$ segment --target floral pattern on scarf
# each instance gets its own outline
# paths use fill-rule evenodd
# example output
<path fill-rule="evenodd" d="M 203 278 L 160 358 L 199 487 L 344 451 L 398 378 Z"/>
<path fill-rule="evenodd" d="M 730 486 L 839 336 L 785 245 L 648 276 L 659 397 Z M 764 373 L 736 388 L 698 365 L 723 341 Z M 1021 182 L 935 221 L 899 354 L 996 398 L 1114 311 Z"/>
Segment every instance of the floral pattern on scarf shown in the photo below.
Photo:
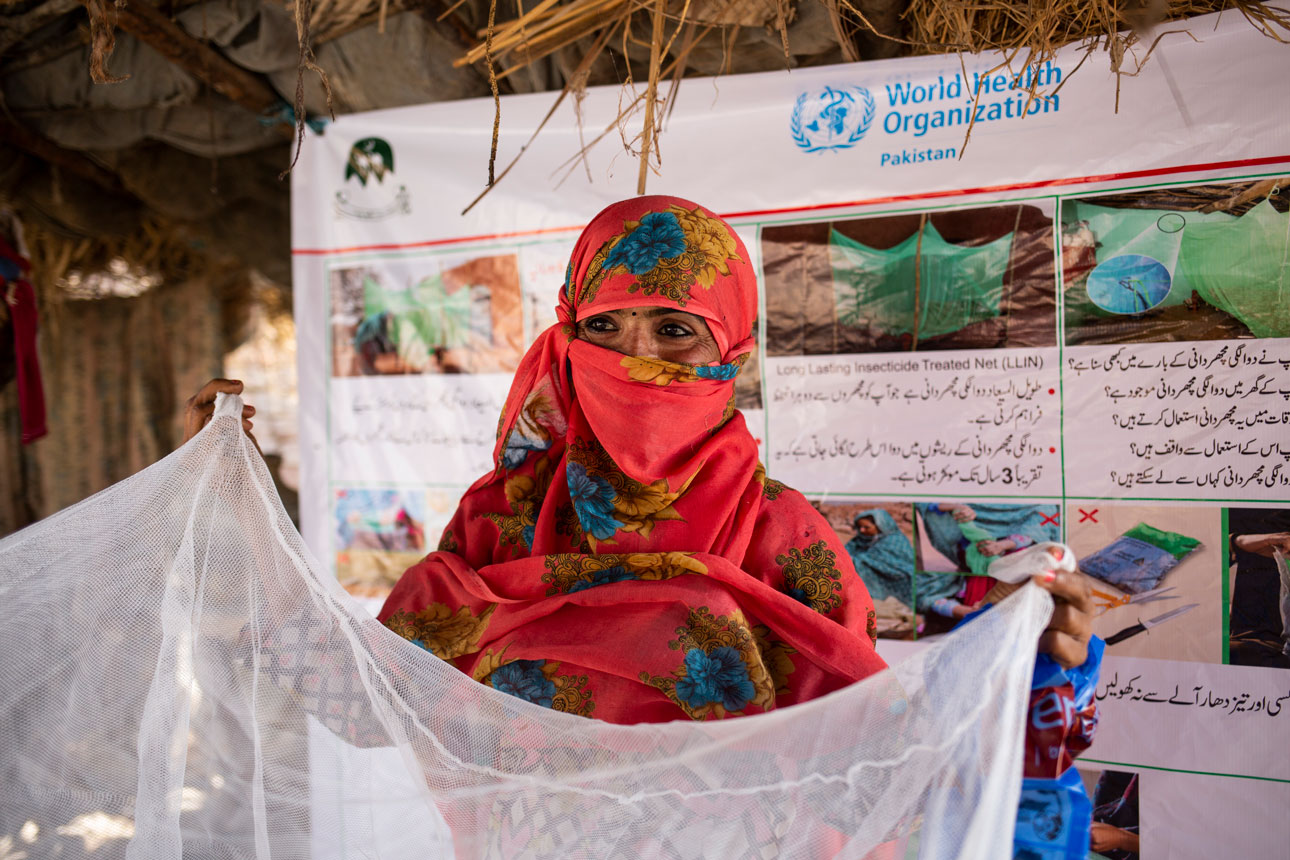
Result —
<path fill-rule="evenodd" d="M 693 719 L 719 718 L 740 713 L 749 705 L 773 706 L 775 683 L 758 648 L 756 634 L 741 612 L 716 616 L 703 606 L 690 610 L 685 626 L 676 629 L 678 638 L 667 643 L 669 648 L 683 651 L 683 662 L 668 676 L 652 676 L 645 671 L 640 674 L 641 681 L 662 691 Z"/>
<path fill-rule="evenodd" d="M 841 604 L 841 573 L 837 566 L 837 554 L 828 548 L 827 543 L 822 540 L 808 546 L 803 550 L 791 547 L 786 554 L 776 556 L 776 563 L 782 565 L 785 592 L 798 601 L 825 615 Z"/>
<path fill-rule="evenodd" d="M 588 277 L 577 299 L 585 304 L 594 301 L 602 283 L 609 277 L 629 273 L 637 277 L 627 288 L 629 293 L 639 292 L 645 296 L 662 295 L 684 309 L 691 297 L 691 288 L 697 284 L 705 289 L 712 289 L 719 275 L 730 276 L 730 262 L 743 263 L 739 243 L 724 222 L 705 213 L 701 207 L 688 208 L 684 205 L 671 205 L 665 211 L 651 212 L 635 220 L 623 220 L 622 232 L 610 238 L 593 258 Z M 565 279 L 571 298 L 574 287 L 571 268 Z"/>
<path fill-rule="evenodd" d="M 485 513 L 483 517 L 498 526 L 500 543 L 518 548 L 522 543 L 523 549 L 531 549 L 533 545 L 537 516 L 552 479 L 552 465 L 550 459 L 536 457 L 532 475 L 516 474 L 507 477 L 505 484 L 505 497 L 510 509 L 510 515 L 496 512 Z"/>
<path fill-rule="evenodd" d="M 593 550 L 601 544 L 613 543 L 617 532 L 636 533 L 648 539 L 659 522 L 684 521 L 673 505 L 687 492 L 689 481 L 673 493 L 664 478 L 647 485 L 626 476 L 598 445 L 575 442 L 569 451 L 569 464 L 567 468 L 569 492 L 577 519 Z"/>
<path fill-rule="evenodd" d="M 468 606 L 459 606 L 455 611 L 447 605 L 440 603 L 432 603 L 417 612 L 398 611 L 383 621 L 392 631 L 443 660 L 451 660 L 474 649 L 482 637 L 496 606 L 486 606 L 479 615 L 472 614 Z"/>
<path fill-rule="evenodd" d="M 690 365 L 653 358 L 625 356 L 619 362 L 622 367 L 626 368 L 630 379 L 640 382 L 652 382 L 657 385 L 667 385 L 675 381 L 692 382 L 702 379 L 723 381 L 734 380 L 748 357 L 744 353 L 729 364 L 707 365 Z"/>
<path fill-rule="evenodd" d="M 754 479 L 762 488 L 762 496 L 767 501 L 775 501 L 786 487 L 782 482 L 769 478 L 767 475 L 764 465 L 758 462 L 754 474 Z"/>
<path fill-rule="evenodd" d="M 558 554 L 545 557 L 547 571 L 541 575 L 542 582 L 550 584 L 546 594 L 575 593 L 595 586 L 630 580 L 661 581 L 688 574 L 707 575 L 707 567 L 690 553 L 670 552 L 666 553 L 646 553 L 590 555 L 580 553 Z"/>
<path fill-rule="evenodd" d="M 587 675 L 562 675 L 558 673 L 561 663 L 540 659 L 524 659 L 506 660 L 504 654 L 495 656 L 489 651 L 472 672 L 475 679 L 500 691 L 540 706 L 581 716 L 591 716 L 595 706 Z"/>

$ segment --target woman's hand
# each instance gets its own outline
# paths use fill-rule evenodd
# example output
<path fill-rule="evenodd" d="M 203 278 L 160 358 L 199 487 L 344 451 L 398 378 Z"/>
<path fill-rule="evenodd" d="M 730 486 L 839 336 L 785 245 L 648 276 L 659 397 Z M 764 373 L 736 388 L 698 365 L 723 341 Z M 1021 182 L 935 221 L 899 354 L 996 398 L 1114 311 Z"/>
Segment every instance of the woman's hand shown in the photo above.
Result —
<path fill-rule="evenodd" d="M 1101 822 L 1095 822 L 1091 824 L 1090 835 L 1090 850 L 1101 854 L 1114 850 L 1119 850 L 1137 853 L 1139 849 L 1139 835 L 1135 833 Z"/>
<path fill-rule="evenodd" d="M 1038 652 L 1048 654 L 1064 668 L 1069 669 L 1084 663 L 1088 655 L 1088 642 L 1092 633 L 1091 590 L 1087 577 L 1078 571 L 1071 572 L 1058 570 L 1036 575 L 1032 581 L 1052 594 L 1055 604 L 1052 618 L 1039 640 Z"/>
<path fill-rule="evenodd" d="M 1088 642 L 1092 634 L 1092 608 L 1091 589 L 1088 578 L 1080 572 L 1056 570 L 1034 576 L 1032 582 L 1051 593 L 1055 602 L 1052 618 L 1038 641 L 1038 652 L 1048 654 L 1064 668 L 1069 669 L 1084 663 L 1088 655 Z M 980 603 L 997 603 L 1022 587 L 1023 583 L 997 582 Z M 1052 554 L 1058 551 L 1054 548 L 1047 551 Z"/>
<path fill-rule="evenodd" d="M 969 505 L 963 504 L 955 504 L 953 505 L 943 506 L 953 517 L 958 522 L 968 522 L 976 519 L 976 513 Z"/>
<path fill-rule="evenodd" d="M 184 436 L 182 442 L 186 443 L 198 433 L 213 417 L 215 397 L 218 393 L 241 394 L 244 385 L 241 381 L 217 378 L 209 381 L 192 397 L 186 403 L 184 413 Z M 242 410 L 242 426 L 248 437 L 255 443 L 255 439 L 251 432 L 253 426 L 251 419 L 256 411 L 254 407 L 245 403 Z"/>

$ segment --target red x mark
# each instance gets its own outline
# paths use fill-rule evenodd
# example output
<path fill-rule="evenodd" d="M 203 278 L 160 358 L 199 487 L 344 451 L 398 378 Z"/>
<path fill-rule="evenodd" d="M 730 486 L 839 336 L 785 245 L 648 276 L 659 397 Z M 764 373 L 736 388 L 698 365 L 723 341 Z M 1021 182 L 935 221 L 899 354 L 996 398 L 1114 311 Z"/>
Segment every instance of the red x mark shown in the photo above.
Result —
<path fill-rule="evenodd" d="M 1041 526 L 1051 524 L 1056 526 L 1060 525 L 1060 511 L 1052 515 L 1053 516 L 1046 515 L 1040 512 L 1042 519 Z"/>
<path fill-rule="evenodd" d="M 1097 514 L 1099 509 L 1095 509 L 1086 512 L 1084 509 L 1079 509 L 1080 517 L 1079 523 L 1084 523 L 1086 520 L 1094 523 L 1098 522 L 1095 515 Z"/>

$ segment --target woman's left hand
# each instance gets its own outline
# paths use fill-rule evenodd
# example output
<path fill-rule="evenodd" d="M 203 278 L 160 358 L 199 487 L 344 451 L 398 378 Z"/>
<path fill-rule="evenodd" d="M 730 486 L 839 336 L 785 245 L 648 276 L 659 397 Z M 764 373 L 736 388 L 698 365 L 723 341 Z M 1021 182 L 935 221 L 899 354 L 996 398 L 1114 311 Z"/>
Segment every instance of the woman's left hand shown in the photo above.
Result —
<path fill-rule="evenodd" d="M 1033 576 L 1034 583 L 1052 594 L 1055 604 L 1052 618 L 1039 640 L 1038 652 L 1048 654 L 1064 668 L 1069 669 L 1084 663 L 1088 655 L 1088 643 L 1092 633 L 1092 610 L 1091 590 L 1087 577 L 1080 572 L 1056 571 Z"/>

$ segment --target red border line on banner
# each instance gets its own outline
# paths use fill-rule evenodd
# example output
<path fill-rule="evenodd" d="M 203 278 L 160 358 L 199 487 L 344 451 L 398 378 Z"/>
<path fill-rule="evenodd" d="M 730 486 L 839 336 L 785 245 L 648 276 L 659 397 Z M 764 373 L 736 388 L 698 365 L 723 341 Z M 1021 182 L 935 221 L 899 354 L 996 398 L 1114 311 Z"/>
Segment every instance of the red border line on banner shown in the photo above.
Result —
<path fill-rule="evenodd" d="M 895 195 L 855 201 L 728 213 L 720 213 L 727 219 L 824 210 L 891 203 L 1083 184 L 1175 174 L 1267 165 L 1290 162 L 1290 155 L 1218 162 L 1022 183 L 1015 183 L 903 195 Z M 582 225 L 574 225 L 404 243 L 364 245 L 331 249 L 301 248 L 292 250 L 292 255 L 314 256 L 373 251 L 399 250 L 576 231 Z"/>

